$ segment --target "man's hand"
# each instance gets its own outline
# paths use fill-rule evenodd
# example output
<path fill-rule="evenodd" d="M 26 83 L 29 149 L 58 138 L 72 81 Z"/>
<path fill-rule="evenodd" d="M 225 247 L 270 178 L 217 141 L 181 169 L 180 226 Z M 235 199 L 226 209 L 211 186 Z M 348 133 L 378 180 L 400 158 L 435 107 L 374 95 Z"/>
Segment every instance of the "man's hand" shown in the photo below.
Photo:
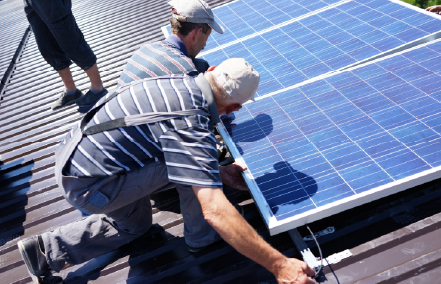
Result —
<path fill-rule="evenodd" d="M 440 14 L 441 12 L 441 5 L 436 5 L 434 6 L 433 6 L 426 8 L 426 11 L 432 12 L 438 14 Z"/>
<path fill-rule="evenodd" d="M 273 273 L 277 279 L 279 283 L 283 283 L 310 284 L 314 283 L 307 275 L 313 276 L 316 273 L 303 262 L 295 259 L 289 259 L 273 248 L 259 236 L 256 232 L 245 220 L 228 200 L 224 194 L 221 188 L 208 188 L 193 186 L 193 190 L 201 205 L 204 217 L 211 226 L 219 233 L 222 238 L 239 252 L 255 261 Z"/>
<path fill-rule="evenodd" d="M 246 191 L 249 189 L 248 188 L 244 179 L 243 180 L 242 172 L 246 170 L 247 168 L 235 163 L 234 163 L 227 166 L 220 166 L 220 175 L 223 183 L 233 188 L 240 190 Z"/>
<path fill-rule="evenodd" d="M 315 276 L 315 271 L 311 268 L 304 262 L 296 259 L 290 258 L 286 258 L 282 264 L 277 265 L 274 272 L 273 272 L 279 284 L 312 284 L 316 282 L 307 276 Z"/>

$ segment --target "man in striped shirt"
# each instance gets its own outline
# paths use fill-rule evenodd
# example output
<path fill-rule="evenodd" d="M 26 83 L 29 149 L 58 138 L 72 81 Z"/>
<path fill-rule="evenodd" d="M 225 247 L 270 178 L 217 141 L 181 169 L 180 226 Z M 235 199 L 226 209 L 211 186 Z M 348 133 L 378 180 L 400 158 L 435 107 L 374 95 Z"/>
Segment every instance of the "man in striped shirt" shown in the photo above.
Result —
<path fill-rule="evenodd" d="M 214 15 L 207 3 L 202 0 L 174 0 L 169 2 L 172 7 L 172 17 L 170 20 L 172 34 L 165 40 L 153 43 L 147 43 L 143 45 L 132 55 L 119 78 L 117 88 L 126 85 L 132 81 L 146 78 L 173 74 L 178 75 L 182 75 L 186 74 L 195 75 L 208 69 L 209 65 L 204 59 L 196 59 L 197 54 L 205 47 L 207 40 L 211 33 L 212 29 L 221 34 L 225 31 L 214 19 Z"/>
<path fill-rule="evenodd" d="M 68 263 L 72 265 L 79 264 L 108 252 L 146 233 L 152 223 L 152 209 L 149 197 L 151 193 L 174 187 L 178 189 L 184 225 L 184 237 L 190 251 L 194 252 L 222 239 L 226 241 L 241 253 L 259 263 L 275 274 L 280 282 L 288 280 L 294 283 L 314 283 L 306 275 L 314 275 L 314 271 L 301 261 L 287 258 L 264 241 L 243 218 L 227 199 L 222 190 L 223 183 L 240 190 L 248 189 L 240 173 L 246 169 L 235 163 L 226 167 L 218 166 L 214 127 L 219 121 L 219 114 L 228 114 L 241 108 L 243 103 L 253 99 L 260 79 L 259 74 L 244 59 L 235 58 L 224 61 L 217 67 L 210 67 L 209 71 L 196 77 L 185 76 L 163 77 L 140 80 L 119 89 L 118 93 L 104 97 L 66 137 L 56 155 L 56 179 L 69 203 L 81 211 L 87 218 L 35 237 L 18 242 L 19 250 L 35 282 L 51 269 L 58 272 Z"/>

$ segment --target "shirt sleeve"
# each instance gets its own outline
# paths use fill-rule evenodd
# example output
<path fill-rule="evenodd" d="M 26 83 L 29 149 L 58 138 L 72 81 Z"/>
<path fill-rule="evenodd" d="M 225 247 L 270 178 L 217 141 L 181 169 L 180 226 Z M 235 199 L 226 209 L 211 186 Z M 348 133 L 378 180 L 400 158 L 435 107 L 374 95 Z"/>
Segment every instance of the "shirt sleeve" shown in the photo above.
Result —
<path fill-rule="evenodd" d="M 160 141 L 164 155 L 165 163 L 167 167 L 169 180 L 175 183 L 193 185 L 203 187 L 213 187 L 218 188 L 222 187 L 222 183 L 219 172 L 219 168 L 215 136 L 209 130 L 198 127 L 189 128 L 173 131 L 169 131 L 160 136 Z"/>

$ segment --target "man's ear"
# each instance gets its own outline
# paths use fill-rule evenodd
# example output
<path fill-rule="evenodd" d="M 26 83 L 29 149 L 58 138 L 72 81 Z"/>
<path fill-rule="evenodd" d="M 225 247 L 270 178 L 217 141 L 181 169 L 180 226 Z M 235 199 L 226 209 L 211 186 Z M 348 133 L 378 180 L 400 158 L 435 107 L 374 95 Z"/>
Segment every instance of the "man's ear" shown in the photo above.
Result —
<path fill-rule="evenodd" d="M 241 109 L 242 107 L 242 105 L 238 104 L 236 104 L 233 111 L 237 111 Z"/>
<path fill-rule="evenodd" d="M 226 107 L 226 113 L 228 114 L 233 112 L 236 111 L 240 110 L 243 107 L 239 104 L 233 104 Z"/>
<path fill-rule="evenodd" d="M 195 31 L 194 35 L 195 39 L 198 39 L 199 35 L 200 34 L 204 33 L 201 31 L 203 30 L 202 27 L 201 28 L 197 28 L 192 31 Z"/>
<path fill-rule="evenodd" d="M 198 28 L 194 29 L 186 36 L 191 38 L 190 39 L 190 40 L 193 45 L 196 41 L 197 43 L 198 33 L 201 32 L 202 32 L 202 28 Z"/>

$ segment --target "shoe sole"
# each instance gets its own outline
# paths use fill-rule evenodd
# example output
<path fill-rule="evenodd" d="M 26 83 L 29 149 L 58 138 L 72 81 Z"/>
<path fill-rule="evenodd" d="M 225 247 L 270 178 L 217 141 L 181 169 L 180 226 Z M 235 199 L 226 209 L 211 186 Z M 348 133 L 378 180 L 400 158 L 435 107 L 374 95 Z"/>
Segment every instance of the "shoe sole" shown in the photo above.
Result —
<path fill-rule="evenodd" d="M 106 92 L 106 93 L 102 95 L 94 102 L 87 104 L 78 104 L 76 101 L 76 103 L 79 108 L 83 108 L 92 106 L 96 104 L 101 98 L 106 96 L 109 92 Z"/>
<path fill-rule="evenodd" d="M 107 95 L 107 92 L 106 94 L 102 96 L 96 101 L 89 104 L 80 104 L 76 103 L 79 108 L 90 107 L 88 106 L 93 106 L 103 97 Z"/>
<path fill-rule="evenodd" d="M 66 107 L 70 105 L 74 104 L 77 99 L 70 101 L 63 105 L 55 108 L 52 108 L 53 111 L 60 109 L 64 107 Z"/>
<path fill-rule="evenodd" d="M 34 283 L 39 284 L 40 282 L 39 277 L 35 276 L 29 269 L 28 263 L 30 263 L 29 258 L 27 255 L 25 248 L 25 247 L 22 241 L 18 241 L 17 244 L 20 253 L 24 261 L 29 274 L 31 277 Z"/>

